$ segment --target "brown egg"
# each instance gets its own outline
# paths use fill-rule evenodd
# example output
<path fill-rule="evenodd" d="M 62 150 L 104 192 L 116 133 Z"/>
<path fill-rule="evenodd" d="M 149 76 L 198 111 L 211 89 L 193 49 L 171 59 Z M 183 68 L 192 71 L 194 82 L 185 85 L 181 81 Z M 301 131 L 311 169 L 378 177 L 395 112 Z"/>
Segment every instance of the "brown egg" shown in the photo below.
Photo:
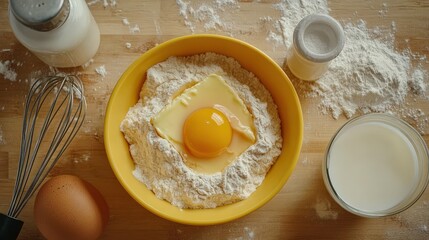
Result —
<path fill-rule="evenodd" d="M 34 208 L 34 216 L 36 225 L 45 238 L 52 240 L 60 239 L 65 240 L 69 239 L 92 240 L 98 238 L 107 224 L 109 216 L 109 210 L 106 201 L 97 189 L 89 183 L 75 176 L 69 175 L 61 175 L 49 179 L 40 189 L 36 197 Z"/>

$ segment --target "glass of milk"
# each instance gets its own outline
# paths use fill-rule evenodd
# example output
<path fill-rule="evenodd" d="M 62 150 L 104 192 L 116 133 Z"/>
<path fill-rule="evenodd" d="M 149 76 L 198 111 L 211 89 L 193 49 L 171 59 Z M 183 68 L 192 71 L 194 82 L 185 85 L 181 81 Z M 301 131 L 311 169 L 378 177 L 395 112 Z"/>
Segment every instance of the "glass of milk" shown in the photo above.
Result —
<path fill-rule="evenodd" d="M 392 215 L 405 210 L 414 204 L 424 192 L 429 180 L 429 152 L 424 140 L 414 128 L 404 121 L 386 114 L 369 114 L 348 121 L 333 137 L 328 147 L 323 165 L 323 178 L 328 191 L 338 204 L 348 211 L 357 215 L 367 217 L 379 217 Z"/>

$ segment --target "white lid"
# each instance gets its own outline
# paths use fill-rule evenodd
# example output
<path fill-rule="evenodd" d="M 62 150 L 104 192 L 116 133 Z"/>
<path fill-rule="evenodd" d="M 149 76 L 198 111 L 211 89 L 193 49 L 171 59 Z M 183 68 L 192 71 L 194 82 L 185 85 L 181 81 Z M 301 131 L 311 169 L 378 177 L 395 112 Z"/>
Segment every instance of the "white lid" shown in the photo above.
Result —
<path fill-rule="evenodd" d="M 342 26 L 333 18 L 328 15 L 322 14 L 313 14 L 305 17 L 299 22 L 294 31 L 293 40 L 298 52 L 305 58 L 313 62 L 327 62 L 338 56 L 344 46 L 345 38 Z"/>

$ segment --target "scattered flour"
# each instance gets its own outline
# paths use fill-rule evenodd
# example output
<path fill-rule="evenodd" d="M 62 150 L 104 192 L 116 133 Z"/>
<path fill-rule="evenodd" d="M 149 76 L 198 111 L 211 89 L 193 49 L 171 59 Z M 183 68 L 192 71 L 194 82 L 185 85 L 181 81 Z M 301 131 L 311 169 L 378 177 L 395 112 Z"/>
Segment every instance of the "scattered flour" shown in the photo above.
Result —
<path fill-rule="evenodd" d="M 128 26 L 129 30 L 130 33 L 135 34 L 140 32 L 141 31 L 139 26 L 140 25 L 136 24 L 131 25 L 131 24 L 128 19 L 128 18 L 123 17 L 122 19 L 122 23 L 124 26 Z"/>
<path fill-rule="evenodd" d="M 179 14 L 183 17 L 185 25 L 193 32 L 196 31 L 200 24 L 202 24 L 202 28 L 206 31 L 211 30 L 220 30 L 226 32 L 230 32 L 232 28 L 230 27 L 234 24 L 230 22 L 226 22 L 221 13 L 228 9 L 231 13 L 231 11 L 239 9 L 238 0 L 215 0 L 211 2 L 205 3 L 194 4 L 190 2 L 182 0 L 176 0 L 176 3 L 179 7 Z"/>
<path fill-rule="evenodd" d="M 330 201 L 326 199 L 322 199 L 318 198 L 316 203 L 313 207 L 315 210 L 317 215 L 320 219 L 327 220 L 336 220 L 338 216 L 338 212 L 335 211 L 331 209 L 331 205 Z"/>
<path fill-rule="evenodd" d="M 91 6 L 101 1 L 99 0 L 91 0 L 93 1 L 88 1 L 87 4 L 89 6 Z"/>
<path fill-rule="evenodd" d="M 1 125 L 0 126 L 0 145 L 2 145 L 6 144 L 6 140 L 5 142 L 3 131 Z"/>
<path fill-rule="evenodd" d="M 283 44 L 287 47 L 291 46 L 293 33 L 295 27 L 301 19 L 310 14 L 319 13 L 328 14 L 329 9 L 327 1 L 321 0 L 313 1 L 315 0 L 303 0 L 299 1 L 293 0 L 283 0 L 273 5 L 275 9 L 276 9 L 281 13 L 281 17 L 277 20 L 271 19 L 274 28 L 268 34 L 267 40 L 271 40 L 278 44 Z"/>
<path fill-rule="evenodd" d="M 90 0 L 92 1 L 87 1 L 87 5 L 90 6 L 94 5 L 100 2 L 102 2 L 104 8 L 108 8 L 109 6 L 112 7 L 116 7 L 117 5 L 117 1 L 115 0 Z"/>
<path fill-rule="evenodd" d="M 158 20 L 156 19 L 153 20 L 155 27 L 157 36 L 163 35 L 162 34 L 162 32 L 160 24 Z"/>
<path fill-rule="evenodd" d="M 100 66 L 95 69 L 96 73 L 97 73 L 104 78 L 105 77 L 106 77 L 108 73 L 105 67 L 105 65 L 102 65 Z"/>
<path fill-rule="evenodd" d="M 16 81 L 17 75 L 17 73 L 12 69 L 10 65 L 11 65 L 11 61 L 7 60 L 3 62 L 0 61 L 0 74 L 3 75 L 4 78 L 11 81 Z"/>
<path fill-rule="evenodd" d="M 428 85 L 424 82 L 426 81 L 425 76 L 429 75 L 428 74 L 427 71 L 426 71 L 422 69 L 415 69 L 412 74 L 410 79 L 409 82 L 410 87 L 415 94 L 420 95 L 425 95 Z"/>
<path fill-rule="evenodd" d="M 244 230 L 247 236 L 247 239 L 253 239 L 255 238 L 255 234 L 253 230 L 248 227 L 244 227 Z"/>
<path fill-rule="evenodd" d="M 115 7 L 117 4 L 116 0 L 112 0 L 108 1 L 109 0 L 103 0 L 103 6 L 106 8 L 110 6 L 111 7 Z"/>
<path fill-rule="evenodd" d="M 236 202 L 246 198 L 260 185 L 269 169 L 280 153 L 282 140 L 280 132 L 280 122 L 275 105 L 268 92 L 254 75 L 241 67 L 238 62 L 231 58 L 212 53 L 206 53 L 187 57 L 172 57 L 148 70 L 147 78 L 140 94 L 142 98 L 127 114 L 121 125 L 121 129 L 130 145 L 130 151 L 136 164 L 134 175 L 156 194 L 158 198 L 167 200 L 179 208 L 211 208 Z M 159 137 L 151 123 L 151 118 L 172 100 L 172 96 L 184 86 L 203 79 L 213 73 L 218 74 L 232 87 L 243 100 L 253 114 L 257 138 L 256 143 L 250 147 L 222 172 L 210 175 L 197 173 L 193 171 L 184 164 L 180 155 L 166 139 Z"/>
<path fill-rule="evenodd" d="M 138 24 L 134 24 L 133 26 L 129 26 L 129 29 L 130 33 L 135 34 L 140 32 L 140 28 Z"/>
<path fill-rule="evenodd" d="M 349 118 L 357 114 L 364 114 L 372 112 L 393 112 L 399 115 L 402 111 L 401 108 L 408 108 L 407 99 L 418 97 L 427 99 L 426 94 L 429 79 L 427 72 L 421 65 L 413 63 L 417 61 L 423 63 L 427 61 L 426 56 L 420 56 L 408 50 L 399 51 L 395 49 L 395 39 L 396 25 L 393 20 L 389 30 L 379 28 L 369 29 L 363 19 L 354 23 L 343 20 L 343 26 L 346 37 L 345 47 L 338 57 L 331 62 L 328 72 L 317 81 L 313 83 L 297 80 L 292 75 L 288 74 L 293 80 L 296 88 L 301 95 L 312 98 L 317 97 L 321 98 L 320 107 L 322 113 L 331 115 L 336 119 L 342 115 Z M 317 12 L 329 14 L 329 8 L 326 0 L 311 1 L 307 0 L 298 1 L 284 0 L 274 6 L 281 12 L 282 17 L 278 20 L 273 20 L 274 29 L 269 33 L 268 39 L 278 43 L 282 43 L 287 47 L 291 46 L 294 27 L 306 15 Z M 427 126 L 428 118 L 424 115 L 417 122 L 418 131 L 424 132 Z M 382 16 L 387 13 L 387 4 L 383 4 Z M 403 114 L 402 118 L 415 118 L 412 116 Z"/>
<path fill-rule="evenodd" d="M 85 152 L 81 154 L 80 155 L 73 158 L 73 163 L 78 164 L 88 162 L 91 158 L 91 152 Z"/>
<path fill-rule="evenodd" d="M 388 11 L 388 7 L 387 3 L 383 3 L 382 5 L 382 9 L 378 11 L 381 16 L 384 17 L 387 15 Z"/>
<path fill-rule="evenodd" d="M 428 74 L 422 64 L 427 64 L 427 58 L 414 53 L 408 49 L 399 51 L 395 48 L 395 35 L 397 28 L 396 22 L 392 21 L 390 26 L 385 26 L 369 28 L 364 20 L 338 19 L 342 22 L 346 35 L 346 44 L 341 54 L 333 60 L 327 73 L 316 82 L 312 83 L 301 81 L 293 77 L 288 68 L 284 69 L 292 79 L 297 90 L 301 96 L 309 98 L 321 98 L 320 109 L 322 113 L 331 115 L 336 119 L 343 115 L 348 118 L 358 114 L 363 114 L 373 112 L 391 112 L 400 115 L 403 108 L 409 108 L 406 103 L 411 99 L 418 98 L 429 100 L 427 92 L 429 83 Z M 330 14 L 328 0 L 282 0 L 273 4 L 273 8 L 280 12 L 280 17 L 266 16 L 260 18 L 259 25 L 264 30 L 254 31 L 259 34 L 265 32 L 267 41 L 273 42 L 276 46 L 291 47 L 293 32 L 295 27 L 301 19 L 310 14 L 317 13 Z M 179 13 L 183 18 L 186 26 L 193 32 L 199 29 L 198 25 L 203 25 L 202 31 L 214 30 L 222 32 L 229 31 L 232 36 L 243 30 L 230 28 L 234 23 L 230 21 L 222 6 L 227 6 L 239 14 L 240 2 L 223 0 L 217 1 L 209 1 L 203 4 L 190 1 L 176 0 L 176 3 L 179 7 Z M 423 113 L 424 117 L 418 122 L 420 132 L 424 132 L 427 127 L 428 117 Z M 385 17 L 389 9 L 388 4 L 382 3 L 379 12 L 380 17 Z M 414 118 L 414 116 L 404 115 L 401 118 Z M 357 17 L 356 11 L 353 17 Z M 228 14 L 232 14 L 231 9 Z"/>
<path fill-rule="evenodd" d="M 387 229 L 385 233 L 386 239 L 410 239 L 410 231 L 412 231 L 412 239 L 429 239 L 429 219 L 427 215 L 427 210 L 429 206 L 429 201 L 421 201 L 419 200 L 411 207 L 405 211 L 390 217 L 389 216 L 389 220 L 396 222 L 399 227 Z"/>
<path fill-rule="evenodd" d="M 81 67 L 85 69 L 86 68 L 90 66 L 94 61 L 95 60 L 91 58 L 90 60 L 81 66 Z"/>
<path fill-rule="evenodd" d="M 140 26 L 137 24 L 131 24 L 129 20 L 128 19 L 128 18 L 123 17 L 122 19 L 122 23 L 124 26 L 128 26 L 128 28 L 130 32 L 130 33 L 135 34 L 140 32 L 141 30 L 140 31 Z M 157 31 L 158 33 L 158 28 Z"/>
<path fill-rule="evenodd" d="M 123 25 L 129 26 L 130 24 L 129 20 L 127 18 L 123 18 L 122 21 Z"/>
<path fill-rule="evenodd" d="M 239 231 L 233 231 L 232 233 L 231 228 L 228 232 L 233 236 L 228 236 L 225 238 L 223 239 L 230 240 L 251 240 L 255 239 L 255 235 L 254 231 L 250 228 L 248 227 L 244 227 L 241 232 L 241 228 Z"/>

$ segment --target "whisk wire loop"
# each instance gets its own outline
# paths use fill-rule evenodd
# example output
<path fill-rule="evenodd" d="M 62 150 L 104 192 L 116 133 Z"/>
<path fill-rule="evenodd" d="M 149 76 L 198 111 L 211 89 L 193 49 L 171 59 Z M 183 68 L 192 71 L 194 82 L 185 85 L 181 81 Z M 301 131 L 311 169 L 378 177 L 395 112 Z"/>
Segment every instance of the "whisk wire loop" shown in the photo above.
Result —
<path fill-rule="evenodd" d="M 10 206 L 8 212 L 8 216 L 16 218 L 34 193 L 54 166 L 71 142 L 84 122 L 86 107 L 83 84 L 77 76 L 68 75 L 66 76 L 52 76 L 40 78 L 32 85 L 26 98 L 22 129 L 21 146 L 15 187 Z M 41 151 L 47 148 L 41 157 Z M 50 142 L 45 139 L 49 138 Z"/>

